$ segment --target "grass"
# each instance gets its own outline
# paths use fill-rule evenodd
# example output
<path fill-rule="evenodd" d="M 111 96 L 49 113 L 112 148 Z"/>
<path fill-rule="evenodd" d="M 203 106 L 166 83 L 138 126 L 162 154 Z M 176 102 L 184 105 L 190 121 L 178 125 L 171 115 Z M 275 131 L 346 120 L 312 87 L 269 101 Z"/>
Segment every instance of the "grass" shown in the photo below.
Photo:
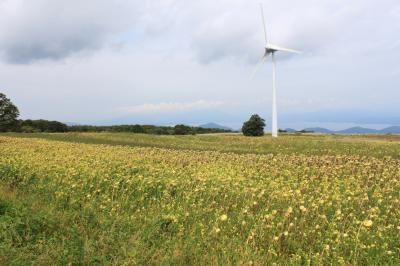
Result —
<path fill-rule="evenodd" d="M 400 135 L 326 135 L 306 134 L 296 135 L 292 134 L 282 135 L 281 138 L 273 139 L 269 136 L 258 138 L 251 138 L 245 137 L 239 134 L 214 134 L 190 136 L 162 136 L 143 134 L 121 133 L 32 133 L 30 134 L 13 133 L 9 134 L 0 134 L 1 135 L 25 138 L 39 138 L 48 140 L 92 144 L 121 145 L 135 147 L 154 147 L 171 149 L 186 150 L 213 151 L 258 154 L 293 154 L 318 155 L 355 155 L 381 157 L 388 156 L 400 158 Z"/>
<path fill-rule="evenodd" d="M 41 201 L 35 194 L 17 192 L 3 185 L 0 188 L 0 225 L 2 229 L 0 235 L 0 265 L 28 265 L 33 263 L 40 265 L 51 265 L 56 261 L 60 264 L 79 264 L 83 262 L 82 257 L 82 239 L 78 227 L 73 224 L 83 223 L 81 218 L 71 211 L 60 211 L 54 208 L 54 206 L 45 204 L 45 201 Z M 66 243 L 61 245 L 58 243 Z"/>
<path fill-rule="evenodd" d="M 400 264 L 400 142 L 397 136 L 354 136 L 288 135 L 273 140 L 268 136 L 261 138 L 246 138 L 236 135 L 180 136 L 159 136 L 101 133 L 73 134 L 0 134 L 0 265 L 51 264 L 98 265 L 133 265 L 154 264 L 158 265 L 251 264 L 340 264 L 345 265 Z"/>

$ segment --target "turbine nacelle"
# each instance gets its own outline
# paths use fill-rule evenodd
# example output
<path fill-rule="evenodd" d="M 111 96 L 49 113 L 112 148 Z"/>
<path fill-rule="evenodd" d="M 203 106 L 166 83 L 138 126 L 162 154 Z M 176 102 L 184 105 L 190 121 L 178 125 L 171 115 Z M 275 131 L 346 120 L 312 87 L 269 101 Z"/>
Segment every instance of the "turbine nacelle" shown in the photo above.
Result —
<path fill-rule="evenodd" d="M 264 57 L 267 56 L 271 55 L 273 53 L 277 51 L 268 47 L 265 47 L 265 50 Z"/>
<path fill-rule="evenodd" d="M 265 48 L 265 55 L 268 55 L 278 51 L 287 52 L 292 53 L 301 54 L 301 51 L 296 50 L 282 47 L 276 45 L 268 44 Z"/>

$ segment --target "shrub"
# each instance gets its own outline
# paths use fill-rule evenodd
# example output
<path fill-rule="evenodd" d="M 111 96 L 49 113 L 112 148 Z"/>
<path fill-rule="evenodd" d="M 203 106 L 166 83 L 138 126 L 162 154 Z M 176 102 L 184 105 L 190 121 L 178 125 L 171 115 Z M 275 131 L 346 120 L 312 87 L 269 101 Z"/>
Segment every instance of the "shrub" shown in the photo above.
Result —
<path fill-rule="evenodd" d="M 181 124 L 174 126 L 174 135 L 188 135 L 193 134 L 192 128 L 188 126 Z"/>
<path fill-rule="evenodd" d="M 259 115 L 255 114 L 251 116 L 249 120 L 244 123 L 242 127 L 242 131 L 245 136 L 260 136 L 264 135 L 265 120 L 260 117 Z"/>

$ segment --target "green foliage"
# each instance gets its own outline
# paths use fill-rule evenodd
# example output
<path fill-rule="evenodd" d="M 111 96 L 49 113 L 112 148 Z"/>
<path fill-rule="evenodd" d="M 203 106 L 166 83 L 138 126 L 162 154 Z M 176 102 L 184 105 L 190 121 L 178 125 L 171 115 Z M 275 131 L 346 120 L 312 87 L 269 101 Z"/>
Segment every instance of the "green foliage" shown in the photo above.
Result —
<path fill-rule="evenodd" d="M 23 132 L 27 133 L 40 132 L 67 132 L 69 127 L 65 124 L 57 121 L 50 121 L 41 119 L 39 120 L 31 120 L 27 119 L 29 120 L 21 120 L 19 123 L 20 131 Z"/>
<path fill-rule="evenodd" d="M 211 128 L 191 127 L 184 125 L 177 125 L 174 127 L 165 126 L 145 125 L 137 125 L 126 125 L 104 126 L 76 125 L 72 126 L 68 126 L 68 131 L 71 132 L 121 132 L 140 133 L 156 135 L 184 135 L 197 134 L 218 133 L 222 133 L 233 132 L 230 130 Z"/>
<path fill-rule="evenodd" d="M 194 131 L 192 131 L 192 128 L 188 126 L 181 124 L 174 126 L 174 135 L 187 135 L 194 134 Z"/>
<path fill-rule="evenodd" d="M 242 127 L 242 131 L 245 136 L 260 136 L 264 135 L 265 120 L 260 117 L 259 115 L 255 114 L 251 116 L 249 120 L 244 123 Z"/>
<path fill-rule="evenodd" d="M 52 239 L 59 228 L 57 228 L 57 223 L 54 221 L 52 213 L 44 212 L 40 210 L 32 210 L 27 203 L 20 200 L 19 199 L 4 197 L 4 192 L 0 190 L 0 264 L 5 265 L 15 264 L 22 265 L 32 264 L 31 263 L 33 252 L 40 252 L 40 244 L 50 244 Z M 49 264 L 51 262 L 51 258 L 46 258 Z"/>
<path fill-rule="evenodd" d="M 68 131 L 71 132 L 105 132 L 103 131 L 112 132 L 121 132 L 142 133 L 146 133 L 146 131 L 145 126 L 144 126 L 136 124 L 134 125 L 128 125 L 108 126 L 100 126 L 82 125 L 78 125 L 68 126 Z"/>
<path fill-rule="evenodd" d="M 19 115 L 19 111 L 17 107 L 12 103 L 10 99 L 7 98 L 5 94 L 1 93 L 0 94 L 0 132 L 10 131 L 14 130 L 17 124 L 17 119 Z"/>
<path fill-rule="evenodd" d="M 123 230 L 122 225 L 126 228 L 126 224 L 120 223 L 108 232 L 104 231 L 104 226 L 99 224 L 98 219 L 102 219 L 101 215 L 97 214 L 85 209 L 78 211 L 72 208 L 62 208 L 61 205 L 49 202 L 48 194 L 10 190 L 0 182 L 0 265 L 56 265 L 103 265 L 110 261 L 112 257 L 121 256 L 121 251 L 117 246 L 113 247 L 114 244 L 120 242 L 122 236 L 117 233 Z"/>

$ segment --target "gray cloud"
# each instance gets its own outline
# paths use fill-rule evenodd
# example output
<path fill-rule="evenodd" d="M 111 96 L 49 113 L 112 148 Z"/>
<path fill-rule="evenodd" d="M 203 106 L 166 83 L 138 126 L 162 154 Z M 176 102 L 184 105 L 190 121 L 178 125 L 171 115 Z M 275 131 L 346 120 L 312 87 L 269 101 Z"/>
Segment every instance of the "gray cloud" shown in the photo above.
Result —
<path fill-rule="evenodd" d="M 33 1 L 15 0 L 3 0 L 0 4 L 0 50 L 5 60 L 12 63 L 27 63 L 44 59 L 60 59 L 75 53 L 101 48 L 106 42 L 118 37 L 118 34 L 129 29 L 129 24 L 135 16 L 135 6 L 118 0 L 111 1 L 101 0 L 91 0 L 85 1 L 71 0 L 67 1 L 57 0 L 37 0 Z"/>
<path fill-rule="evenodd" d="M 303 50 L 306 55 L 329 54 L 367 54 L 386 47 L 388 43 L 396 42 L 397 38 L 394 34 L 390 35 L 388 31 L 400 30 L 399 24 L 400 20 L 396 14 L 400 9 L 400 4 L 393 0 L 382 0 L 379 5 L 373 0 L 365 1 L 357 0 L 347 3 L 324 0 L 310 0 L 308 1 L 264 1 L 268 35 L 271 43 Z M 258 1 L 235 1 L 231 3 L 210 1 L 202 1 L 207 12 L 196 14 L 203 19 L 198 19 L 197 27 L 192 27 L 193 31 L 192 45 L 200 62 L 208 63 L 226 58 L 234 58 L 254 63 L 261 55 L 264 44 L 264 39 Z"/>
<path fill-rule="evenodd" d="M 140 46 L 179 52 L 183 49 L 190 49 L 196 61 L 207 64 L 227 58 L 247 62 L 255 63 L 263 53 L 264 40 L 259 10 L 258 1 L 239 0 L 233 1 L 222 0 L 218 1 L 206 0 L 196 2 L 181 0 L 157 0 L 149 2 L 138 1 L 106 0 L 69 1 L 57 0 L 2 0 L 0 4 L 0 52 L 5 60 L 12 63 L 27 63 L 43 59 L 60 59 L 76 53 L 95 50 L 114 43 L 132 42 L 136 38 Z M 272 43 L 304 50 L 306 54 L 337 53 L 365 53 L 391 45 L 397 40 L 395 36 L 389 37 L 389 31 L 393 32 L 393 28 L 400 29 L 396 11 L 400 10 L 400 4 L 394 0 L 382 0 L 378 6 L 374 0 L 355 0 L 350 3 L 335 2 L 327 0 L 309 0 L 305 2 L 281 1 L 264 1 L 269 38 Z"/>
<path fill-rule="evenodd" d="M 177 113 L 189 112 L 187 103 L 194 103 L 200 99 L 209 102 L 224 101 L 238 104 L 215 106 L 204 119 L 211 120 L 215 109 L 234 115 L 239 123 L 251 113 L 257 112 L 269 118 L 270 101 L 258 101 L 271 96 L 271 65 L 267 64 L 258 73 L 254 80 L 249 80 L 254 64 L 262 54 L 264 42 L 258 4 L 259 0 L 204 0 L 200 1 L 172 0 L 133 1 L 119 0 L 0 0 L 0 89 L 16 102 L 24 118 L 44 118 L 68 121 L 93 121 L 113 118 L 122 107 L 135 107 L 128 117 L 139 117 L 139 110 L 160 108 L 156 115 L 166 121 L 177 114 L 165 110 L 175 108 Z M 334 110 L 363 110 L 378 106 L 398 117 L 400 100 L 398 89 L 400 82 L 399 52 L 400 6 L 399 0 L 365 0 L 337 1 L 327 0 L 281 1 L 263 0 L 271 43 L 302 50 L 304 54 L 285 61 L 284 55 L 279 55 L 277 78 L 279 115 L 312 112 L 328 108 Z M 175 103 L 184 104 L 185 108 L 177 108 Z M 199 117 L 208 109 L 198 110 Z M 338 122 L 343 114 L 337 111 Z"/>

